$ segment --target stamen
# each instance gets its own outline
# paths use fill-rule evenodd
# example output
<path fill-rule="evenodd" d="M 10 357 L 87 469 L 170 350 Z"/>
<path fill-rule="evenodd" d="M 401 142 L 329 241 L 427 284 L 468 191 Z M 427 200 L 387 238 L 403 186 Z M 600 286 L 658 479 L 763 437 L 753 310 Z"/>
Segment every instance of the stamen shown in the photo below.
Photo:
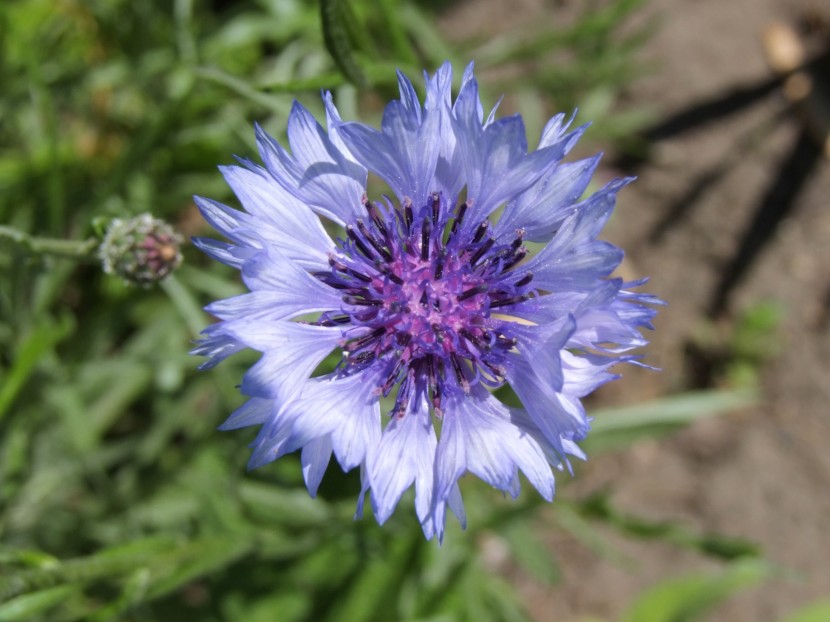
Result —
<path fill-rule="evenodd" d="M 471 201 L 466 201 L 460 205 L 458 209 L 457 214 L 454 221 L 452 229 L 454 233 L 461 225 L 463 221 L 465 215 L 467 211 L 471 204 Z"/>
<path fill-rule="evenodd" d="M 350 268 L 346 268 L 345 273 L 359 280 L 366 282 L 370 282 L 372 281 L 371 277 L 370 277 Z"/>
<path fill-rule="evenodd" d="M 364 365 L 369 363 L 373 361 L 376 357 L 375 351 L 369 350 L 360 352 L 360 353 L 353 357 L 351 357 L 349 352 L 346 352 L 344 355 L 348 360 L 349 365 L 355 367 Z"/>
<path fill-rule="evenodd" d="M 347 236 L 351 239 L 358 249 L 367 259 L 374 260 L 376 256 L 371 251 L 360 238 L 357 233 L 351 225 L 348 225 L 346 228 Z"/>
<path fill-rule="evenodd" d="M 485 284 L 481 284 L 468 290 L 457 296 L 457 301 L 462 301 L 472 297 L 478 294 L 488 291 L 489 287 Z"/>
<path fill-rule="evenodd" d="M 364 197 L 364 205 L 373 223 L 384 238 L 388 239 L 388 233 L 382 218 L 376 205 Z"/>
<path fill-rule="evenodd" d="M 485 351 L 490 351 L 490 345 L 475 335 L 465 328 L 463 328 L 459 331 L 462 336 L 479 349 Z"/>
<path fill-rule="evenodd" d="M 441 279 L 443 275 L 444 265 L 446 258 L 446 252 L 443 248 L 437 257 L 434 272 L 434 278 L 436 281 Z"/>
<path fill-rule="evenodd" d="M 442 405 L 441 383 L 436 383 L 432 391 L 432 402 L 435 414 L 439 418 L 443 416 Z"/>
<path fill-rule="evenodd" d="M 380 244 L 371 234 L 363 221 L 359 219 L 357 221 L 357 225 L 360 232 L 373 248 L 388 261 L 392 261 L 392 256 L 389 251 Z"/>
<path fill-rule="evenodd" d="M 393 386 L 397 383 L 397 379 L 406 362 L 403 358 L 398 358 L 392 370 L 381 387 L 381 392 L 384 397 L 388 396 Z"/>
<path fill-rule="evenodd" d="M 531 297 L 528 295 L 523 295 L 519 296 L 515 296 L 511 298 L 503 300 L 491 301 L 490 304 L 490 308 L 496 308 L 513 305 L 527 300 Z"/>
<path fill-rule="evenodd" d="M 470 389 L 469 381 L 463 371 L 461 362 L 459 360 L 456 354 L 451 354 L 450 359 L 455 373 L 456 379 L 459 385 L 465 393 L 469 393 Z"/>
<path fill-rule="evenodd" d="M 385 333 L 386 329 L 383 327 L 379 327 L 370 333 L 360 338 L 343 345 L 343 350 L 347 352 L 353 352 L 362 348 L 370 343 Z"/>
<path fill-rule="evenodd" d="M 405 416 L 407 407 L 409 403 L 412 389 L 414 385 L 413 378 L 414 374 L 414 370 L 410 369 L 409 371 L 402 381 L 400 385 L 399 389 L 391 415 L 396 418 L 400 419 Z"/>
<path fill-rule="evenodd" d="M 318 323 L 322 326 L 332 326 L 344 324 L 347 324 L 351 322 L 351 317 L 344 315 L 339 316 L 322 318 Z"/>
<path fill-rule="evenodd" d="M 487 231 L 489 227 L 489 220 L 485 220 L 480 223 L 477 229 L 473 238 L 471 244 L 475 244 L 479 242 Z"/>
<path fill-rule="evenodd" d="M 524 237 L 526 233 L 524 229 L 516 229 L 516 238 L 512 241 L 511 247 L 514 251 L 521 246 Z"/>
<path fill-rule="evenodd" d="M 429 220 L 425 217 L 422 225 L 421 240 L 421 258 L 424 262 L 429 258 L 430 252 L 430 237 L 432 229 L 432 226 Z"/>
<path fill-rule="evenodd" d="M 530 283 L 533 279 L 533 272 L 528 272 L 525 276 L 514 284 L 515 287 L 521 287 L 525 286 Z"/>
<path fill-rule="evenodd" d="M 370 306 L 375 307 L 383 305 L 383 302 L 379 300 L 373 299 L 365 300 L 367 299 L 361 299 L 354 296 L 347 295 L 342 298 L 343 302 L 347 304 L 358 306 Z"/>
<path fill-rule="evenodd" d="M 470 263 L 473 265 L 477 264 L 478 260 L 486 253 L 490 250 L 495 243 L 494 238 L 489 238 L 476 252 L 471 258 Z"/>
<path fill-rule="evenodd" d="M 505 271 L 517 264 L 524 259 L 527 254 L 527 249 L 523 247 L 518 250 L 516 254 L 512 257 L 505 261 L 503 268 Z"/>
<path fill-rule="evenodd" d="M 374 267 L 383 275 L 389 278 L 393 282 L 401 286 L 404 282 L 403 279 L 393 272 L 388 263 L 378 259 L 374 261 Z"/>
<path fill-rule="evenodd" d="M 410 233 L 412 224 L 414 220 L 414 217 L 412 207 L 412 201 L 407 198 L 404 202 L 403 209 L 404 217 L 404 221 L 406 228 L 405 232 L 407 235 Z"/>
<path fill-rule="evenodd" d="M 516 346 L 517 342 L 516 338 L 507 338 L 502 335 L 497 336 L 497 341 L 500 346 L 507 348 L 512 348 Z"/>

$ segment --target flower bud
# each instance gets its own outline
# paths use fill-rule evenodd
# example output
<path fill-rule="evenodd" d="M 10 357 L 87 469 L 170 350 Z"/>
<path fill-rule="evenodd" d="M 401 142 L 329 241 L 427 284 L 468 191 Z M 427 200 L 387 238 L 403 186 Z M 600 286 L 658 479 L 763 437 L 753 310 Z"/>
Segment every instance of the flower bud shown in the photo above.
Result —
<path fill-rule="evenodd" d="M 99 249 L 99 254 L 104 272 L 121 276 L 129 284 L 147 286 L 164 278 L 180 265 L 182 257 L 179 249 L 182 239 L 172 226 L 146 213 L 135 217 L 126 219 L 113 219 L 109 225 Z"/>

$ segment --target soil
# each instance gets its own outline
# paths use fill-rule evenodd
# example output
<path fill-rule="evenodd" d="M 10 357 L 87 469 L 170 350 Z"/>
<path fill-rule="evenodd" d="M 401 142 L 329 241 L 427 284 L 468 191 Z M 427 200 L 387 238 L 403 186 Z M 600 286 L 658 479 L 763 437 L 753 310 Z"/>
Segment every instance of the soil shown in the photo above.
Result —
<path fill-rule="evenodd" d="M 611 156 L 601 178 L 636 172 L 638 181 L 624 190 L 605 236 L 627 251 L 624 273 L 652 277 L 647 289 L 669 302 L 659 313 L 646 361 L 663 369 L 659 373 L 630 368 L 622 370 L 624 378 L 600 392 L 597 404 L 629 404 L 725 381 L 712 370 L 713 360 L 695 354 L 693 344 L 704 327 L 713 325 L 728 333 L 742 312 L 766 300 L 782 309 L 781 322 L 768 338 L 778 349 L 760 368 L 761 397 L 757 406 L 696 423 L 668 439 L 637 442 L 624 452 L 596 457 L 576 467 L 576 477 L 561 494 L 579 498 L 609 488 L 615 507 L 647 519 L 677 521 L 695 532 L 716 532 L 755 541 L 766 557 L 790 572 L 731 598 L 710 619 L 743 622 L 776 621 L 812 600 L 830 597 L 830 338 L 827 307 L 830 300 L 830 161 L 800 138 L 803 127 L 777 88 L 732 112 L 655 142 L 648 160 L 637 166 Z M 763 83 L 773 77 L 762 52 L 761 35 L 771 22 L 827 24 L 830 7 L 811 0 L 649 0 L 642 17 L 658 17 L 659 26 L 642 54 L 654 69 L 629 89 L 629 105 L 650 106 L 666 119 L 708 101 Z M 534 617 L 539 621 L 616 620 L 642 591 L 668 577 L 721 567 L 711 559 L 666 543 L 631 540 L 608 530 L 606 536 L 624 556 L 612 562 L 560 531 L 543 527 L 544 537 L 562 568 L 563 580 L 551 588 L 522 575 L 516 579 Z M 455 6 L 442 16 L 441 29 L 455 37 L 494 36 L 499 32 L 572 11 L 575 2 L 546 3 L 541 0 L 522 0 L 507 11 L 500 0 L 472 0 Z M 713 298 L 753 226 L 762 243 L 740 279 L 713 313 Z"/>

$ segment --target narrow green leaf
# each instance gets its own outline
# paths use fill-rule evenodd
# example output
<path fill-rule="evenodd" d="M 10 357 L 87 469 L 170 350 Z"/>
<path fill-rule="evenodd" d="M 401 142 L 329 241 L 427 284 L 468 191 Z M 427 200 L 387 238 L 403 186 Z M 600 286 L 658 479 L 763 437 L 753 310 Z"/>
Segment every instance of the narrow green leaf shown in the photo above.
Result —
<path fill-rule="evenodd" d="M 622 622 L 691 622 L 701 619 L 717 605 L 741 590 L 760 583 L 773 575 L 773 569 L 768 563 L 758 560 L 742 560 L 732 564 L 723 571 L 718 573 L 702 575 L 694 575 L 678 579 L 670 579 L 657 585 L 638 598 L 622 618 Z"/>
<path fill-rule="evenodd" d="M 242 97 L 276 114 L 288 114 L 290 105 L 289 101 L 283 98 L 256 90 L 246 81 L 213 67 L 199 67 L 194 70 L 194 74 L 199 78 L 219 84 L 226 87 Z M 271 90 L 277 90 L 272 85 Z"/>
<path fill-rule="evenodd" d="M 383 619 L 394 619 L 397 612 L 388 608 L 398 600 L 395 595 L 409 568 L 417 547 L 423 542 L 419 531 L 411 530 L 408 534 L 401 533 L 389 541 L 389 549 L 386 555 L 375 554 L 361 566 L 361 572 L 352 583 L 343 601 L 338 605 L 336 620 L 340 622 L 360 622 Z"/>
<path fill-rule="evenodd" d="M 34 371 L 41 358 L 59 342 L 69 334 L 72 328 L 72 322 L 68 316 L 63 316 L 59 322 L 48 322 L 41 324 L 34 329 L 23 340 L 8 373 L 2 380 L 2 386 L 0 386 L 0 420 L 1 420 L 30 376 Z"/>
<path fill-rule="evenodd" d="M 43 590 L 36 592 L 15 597 L 4 603 L 0 604 L 0 622 L 30 621 L 35 616 L 48 610 L 67 599 L 77 588 L 64 585 Z"/>
<path fill-rule="evenodd" d="M 638 438 L 660 436 L 699 419 L 722 414 L 734 410 L 750 406 L 757 401 L 757 394 L 753 391 L 741 390 L 713 390 L 687 393 L 630 407 L 597 410 L 590 412 L 593 418 L 591 434 L 582 445 L 589 452 L 606 451 L 627 445 Z"/>
<path fill-rule="evenodd" d="M 657 539 L 669 542 L 726 560 L 731 560 L 743 557 L 757 557 L 761 554 L 757 545 L 744 539 L 714 533 L 698 534 L 675 522 L 669 521 L 652 521 L 620 512 L 612 504 L 608 494 L 601 491 L 576 504 L 577 510 L 585 517 L 603 521 L 627 535 L 643 539 Z"/>
<path fill-rule="evenodd" d="M 354 18 L 347 0 L 320 0 L 320 13 L 325 45 L 332 58 L 344 75 L 353 83 L 364 88 L 368 85 L 366 78 L 357 61 L 354 48 L 349 35 L 348 21 Z"/>

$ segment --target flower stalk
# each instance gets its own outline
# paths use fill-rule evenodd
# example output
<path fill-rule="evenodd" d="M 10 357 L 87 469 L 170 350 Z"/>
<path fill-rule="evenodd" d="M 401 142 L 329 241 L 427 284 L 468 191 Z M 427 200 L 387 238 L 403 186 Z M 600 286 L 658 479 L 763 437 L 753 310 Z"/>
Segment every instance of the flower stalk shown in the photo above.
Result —
<path fill-rule="evenodd" d="M 99 240 L 95 238 L 88 238 L 84 240 L 70 240 L 54 238 L 37 237 L 8 226 L 0 225 L 0 240 L 8 240 L 14 244 L 23 248 L 29 253 L 35 255 L 44 255 L 81 260 L 95 259 L 95 252 L 99 244 Z"/>

